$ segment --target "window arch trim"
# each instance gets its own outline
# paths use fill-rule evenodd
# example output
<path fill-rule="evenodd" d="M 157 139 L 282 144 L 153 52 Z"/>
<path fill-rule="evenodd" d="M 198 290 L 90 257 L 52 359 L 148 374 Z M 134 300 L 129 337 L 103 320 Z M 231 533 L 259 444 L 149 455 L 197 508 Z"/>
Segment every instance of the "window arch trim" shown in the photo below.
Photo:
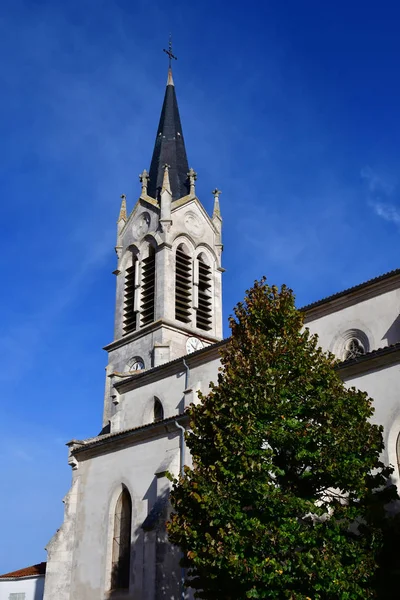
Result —
<path fill-rule="evenodd" d="M 332 342 L 330 348 L 334 355 L 341 361 L 348 360 L 346 357 L 351 341 L 355 340 L 355 344 L 359 343 L 364 351 L 359 354 L 365 354 L 371 351 L 372 338 L 371 334 L 366 327 L 361 328 L 357 327 L 353 327 L 339 333 Z"/>
<path fill-rule="evenodd" d="M 359 329 L 352 328 L 344 332 L 341 337 L 341 345 L 340 358 L 343 360 L 349 360 L 356 357 L 356 356 L 365 354 L 370 351 L 370 346 L 368 337 L 365 332 Z"/>
<path fill-rule="evenodd" d="M 133 499 L 136 497 L 134 491 L 131 486 L 129 481 L 127 481 L 125 477 L 122 477 L 119 484 L 110 488 L 108 498 L 108 515 L 107 538 L 106 563 L 105 566 L 104 593 L 110 594 L 107 597 L 113 598 L 114 591 L 118 595 L 119 591 L 112 589 L 112 569 L 113 547 L 114 525 L 114 519 L 118 501 L 125 488 L 131 497 L 132 507 L 131 542 L 132 540 L 132 534 L 133 516 L 134 504 Z"/>
<path fill-rule="evenodd" d="M 130 582 L 131 560 L 132 522 L 132 497 L 127 487 L 122 484 L 122 489 L 115 502 L 112 535 L 111 560 L 111 568 L 110 591 L 125 590 L 129 590 Z"/>
<path fill-rule="evenodd" d="M 154 423 L 162 421 L 164 418 L 164 408 L 162 403 L 160 399 L 156 396 L 154 396 L 153 403 L 153 421 Z"/>

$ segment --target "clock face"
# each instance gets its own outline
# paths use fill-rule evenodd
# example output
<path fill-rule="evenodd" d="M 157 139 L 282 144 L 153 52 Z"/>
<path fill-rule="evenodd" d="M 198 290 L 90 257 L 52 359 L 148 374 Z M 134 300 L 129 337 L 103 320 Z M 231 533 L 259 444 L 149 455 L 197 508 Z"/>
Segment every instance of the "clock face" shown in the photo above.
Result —
<path fill-rule="evenodd" d="M 131 365 L 130 370 L 133 371 L 137 371 L 142 370 L 144 369 L 144 365 L 143 361 L 139 360 L 135 360 Z"/>
<path fill-rule="evenodd" d="M 187 339 L 186 345 L 186 349 L 188 354 L 199 350 L 203 348 L 204 346 L 203 342 L 199 339 L 195 337 L 191 337 Z"/>

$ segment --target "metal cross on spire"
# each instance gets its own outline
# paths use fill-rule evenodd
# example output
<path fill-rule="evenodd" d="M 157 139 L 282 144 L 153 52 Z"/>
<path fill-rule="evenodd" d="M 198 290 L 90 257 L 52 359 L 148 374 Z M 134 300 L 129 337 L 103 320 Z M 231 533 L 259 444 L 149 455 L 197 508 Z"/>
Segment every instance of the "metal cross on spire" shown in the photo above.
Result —
<path fill-rule="evenodd" d="M 168 50 L 164 49 L 162 50 L 168 55 L 169 59 L 169 67 L 171 70 L 171 66 L 172 60 L 173 59 L 177 60 L 177 58 L 172 52 L 172 37 L 170 33 L 169 40 Z"/>

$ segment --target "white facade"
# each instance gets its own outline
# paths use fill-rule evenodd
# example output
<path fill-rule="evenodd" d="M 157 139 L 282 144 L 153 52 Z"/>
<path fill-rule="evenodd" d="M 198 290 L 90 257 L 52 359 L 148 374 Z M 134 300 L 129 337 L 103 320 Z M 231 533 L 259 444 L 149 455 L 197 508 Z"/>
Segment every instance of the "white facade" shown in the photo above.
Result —
<path fill-rule="evenodd" d="M 209 216 L 196 195 L 194 170 L 188 170 L 187 194 L 180 198 L 170 184 L 170 172 L 181 177 L 186 158 L 182 159 L 182 139 L 179 157 L 173 154 L 175 145 L 160 149 L 164 138 L 180 136 L 180 123 L 169 77 L 154 157 L 168 153 L 173 165 L 160 165 L 162 185 L 157 199 L 148 195 L 148 176 L 145 170 L 140 177 L 142 188 L 140 197 L 130 215 L 126 215 L 126 201 L 123 197 L 117 228 L 116 302 L 114 340 L 104 348 L 108 351 L 103 419 L 103 435 L 91 440 L 70 442 L 70 463 L 73 469 L 72 487 L 66 497 L 64 522 L 49 544 L 45 592 L 45 600 L 97 600 L 101 598 L 181 598 L 181 576 L 178 551 L 169 545 L 165 529 L 169 508 L 167 471 L 177 475 L 184 463 L 188 464 L 191 458 L 185 454 L 182 431 L 188 422 L 184 412 L 189 403 L 197 401 L 197 391 L 207 392 L 210 381 L 217 381 L 219 362 L 218 350 L 222 335 L 222 289 L 220 191 L 214 190 L 214 213 Z M 129 553 L 119 524 L 126 521 L 131 514 Z M 129 577 L 122 576 L 125 566 L 129 559 Z"/>
<path fill-rule="evenodd" d="M 142 194 L 128 218 L 124 198 L 118 223 L 117 247 L 117 290 L 114 340 L 106 347 L 108 355 L 104 404 L 103 435 L 87 440 L 70 442 L 70 462 L 72 469 L 72 487 L 66 497 L 64 522 L 49 544 L 44 600 L 95 600 L 126 598 L 153 600 L 182 598 L 178 551 L 169 545 L 164 528 L 169 509 L 167 470 L 177 476 L 183 464 L 191 464 L 183 444 L 182 429 L 187 426 L 186 407 L 197 400 L 198 390 L 206 394 L 211 380 L 217 383 L 222 332 L 221 231 L 218 190 L 214 190 L 215 202 L 213 216 L 209 217 L 195 194 L 194 175 L 190 174 L 190 194 L 173 201 L 166 166 L 159 199 L 147 196 L 147 173 L 141 174 Z M 397 440 L 400 429 L 400 404 L 397 391 L 400 387 L 400 272 L 394 272 L 305 308 L 305 322 L 312 332 L 318 333 L 322 347 L 333 352 L 344 362 L 338 367 L 344 381 L 368 392 L 375 400 L 375 420 L 385 426 L 385 459 L 395 465 L 395 479 L 399 479 L 397 463 Z M 177 252 L 180 247 L 186 258 L 188 294 L 183 300 L 186 322 L 177 319 Z M 201 292 L 201 267 L 208 278 L 205 312 L 210 305 L 209 327 L 197 327 Z M 130 546 L 128 552 L 120 529 L 116 529 L 117 518 L 123 521 L 122 496 L 129 505 Z M 128 563 L 128 584 L 118 569 L 127 556 Z M 145 320 L 149 304 L 153 312 L 149 323 Z M 203 349 L 188 355 L 192 344 Z"/>
<path fill-rule="evenodd" d="M 44 575 L 36 575 L 34 576 L 11 578 L 0 578 L 0 600 L 42 600 L 44 591 L 44 582 L 45 580 Z"/>
<path fill-rule="evenodd" d="M 112 526 L 115 503 L 123 485 L 127 487 L 133 500 L 131 584 L 129 597 L 147 600 L 158 598 L 180 599 L 178 562 L 176 554 L 168 549 L 163 528 L 157 520 L 157 503 L 165 497 L 170 484 L 164 475 L 167 470 L 177 475 L 180 467 L 180 431 L 177 425 L 185 423 L 184 409 L 187 404 L 197 400 L 197 391 L 207 392 L 210 381 L 217 381 L 221 342 L 191 355 L 182 357 L 115 382 L 114 391 L 116 400 L 113 431 L 109 434 L 81 442 L 72 442 L 70 461 L 73 467 L 73 485 L 66 506 L 66 520 L 48 548 L 49 556 L 47 584 L 52 591 L 52 582 L 60 582 L 60 573 L 66 571 L 65 583 L 56 595 L 61 600 L 89 600 L 120 596 L 109 595 L 110 581 Z M 384 425 L 385 461 L 395 465 L 394 480 L 398 482 L 397 447 L 400 425 L 400 336 L 389 338 L 393 345 L 388 345 L 388 329 L 397 321 L 400 304 L 400 276 L 396 272 L 336 299 L 324 301 L 305 310 L 305 322 L 312 332 L 317 332 L 325 349 L 335 350 L 339 358 L 343 358 L 347 332 L 360 332 L 367 336 L 367 353 L 339 365 L 339 371 L 347 384 L 366 391 L 374 400 L 375 410 L 374 421 Z M 155 396 L 160 400 L 164 409 L 164 421 L 153 423 L 152 408 Z M 190 456 L 184 455 L 184 462 L 190 465 Z M 45 599 L 54 597 L 50 590 Z M 149 516 L 152 523 L 146 527 Z"/>

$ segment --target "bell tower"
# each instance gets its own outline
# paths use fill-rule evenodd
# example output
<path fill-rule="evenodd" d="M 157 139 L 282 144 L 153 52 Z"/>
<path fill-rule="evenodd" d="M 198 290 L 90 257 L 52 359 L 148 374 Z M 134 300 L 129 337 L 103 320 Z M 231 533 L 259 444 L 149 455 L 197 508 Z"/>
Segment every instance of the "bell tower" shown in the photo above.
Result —
<path fill-rule="evenodd" d="M 105 426 L 112 413 L 113 383 L 122 377 L 129 376 L 135 371 L 152 368 L 198 350 L 222 339 L 222 316 L 221 257 L 222 249 L 221 234 L 222 222 L 219 203 L 220 190 L 214 189 L 214 212 L 210 217 L 196 195 L 196 174 L 188 163 L 171 66 L 172 51 L 170 46 L 167 52 L 170 61 L 165 94 L 149 171 L 144 170 L 139 177 L 141 185 L 140 195 L 131 213 L 127 214 L 127 203 L 124 194 L 117 223 L 117 267 L 115 273 L 117 283 L 114 340 L 105 348 L 109 355 L 107 370 L 104 421 Z"/>

